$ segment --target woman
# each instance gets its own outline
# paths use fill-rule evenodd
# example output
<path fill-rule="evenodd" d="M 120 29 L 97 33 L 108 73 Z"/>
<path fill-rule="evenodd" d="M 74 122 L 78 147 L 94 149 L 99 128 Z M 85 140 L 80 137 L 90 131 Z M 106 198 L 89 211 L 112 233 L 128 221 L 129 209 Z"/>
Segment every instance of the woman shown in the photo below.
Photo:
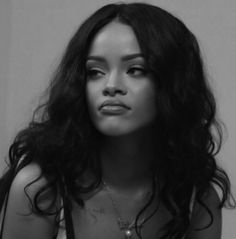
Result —
<path fill-rule="evenodd" d="M 1 180 L 2 238 L 31 238 L 103 239 L 110 238 L 161 238 L 216 239 L 221 237 L 221 209 L 229 199 L 230 191 L 230 184 L 226 173 L 217 166 L 215 156 L 220 149 L 221 135 L 221 128 L 215 117 L 215 101 L 206 80 L 197 40 L 182 22 L 167 12 L 157 7 L 141 3 L 122 4 L 108 4 L 97 11 L 83 23 L 70 41 L 50 86 L 48 100 L 38 108 L 30 125 L 18 134 L 9 151 L 10 164 L 9 169 Z M 213 127 L 218 134 L 218 138 L 213 137 L 211 131 Z M 217 195 L 216 186 L 222 194 Z"/>

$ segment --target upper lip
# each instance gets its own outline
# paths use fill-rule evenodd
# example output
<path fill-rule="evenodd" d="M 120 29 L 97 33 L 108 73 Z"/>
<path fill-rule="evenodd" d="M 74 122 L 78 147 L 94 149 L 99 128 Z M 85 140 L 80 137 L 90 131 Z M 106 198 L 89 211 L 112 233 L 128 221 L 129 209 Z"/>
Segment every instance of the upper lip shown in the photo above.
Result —
<path fill-rule="evenodd" d="M 126 105 L 126 104 L 119 100 L 106 100 L 100 105 L 99 110 L 103 107 L 106 106 L 121 106 L 125 108 L 130 109 L 130 107 Z"/>

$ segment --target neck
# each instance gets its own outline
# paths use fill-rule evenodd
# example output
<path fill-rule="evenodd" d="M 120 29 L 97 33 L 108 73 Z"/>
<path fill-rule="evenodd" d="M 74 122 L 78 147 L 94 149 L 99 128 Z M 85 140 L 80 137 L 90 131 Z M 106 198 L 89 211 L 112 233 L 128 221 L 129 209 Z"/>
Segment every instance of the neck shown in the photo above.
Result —
<path fill-rule="evenodd" d="M 121 190 L 137 191 L 138 190 L 147 187 L 152 179 L 152 175 L 150 169 L 151 162 L 154 157 L 154 152 L 152 144 L 149 130 L 146 130 L 128 135 L 115 137 L 105 137 L 102 149 L 101 156 L 101 162 L 103 178 L 106 182 L 114 188 Z"/>

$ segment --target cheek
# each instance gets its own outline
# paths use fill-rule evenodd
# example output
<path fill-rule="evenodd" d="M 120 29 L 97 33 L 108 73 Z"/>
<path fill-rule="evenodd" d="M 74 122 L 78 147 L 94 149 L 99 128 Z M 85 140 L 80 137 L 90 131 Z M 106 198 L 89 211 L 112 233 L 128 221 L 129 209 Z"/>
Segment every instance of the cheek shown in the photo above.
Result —
<path fill-rule="evenodd" d="M 150 121 L 154 119 L 157 113 L 155 101 L 154 97 L 141 97 L 140 100 L 139 104 L 139 108 L 138 112 L 139 116 L 145 120 Z"/>
<path fill-rule="evenodd" d="M 102 92 L 102 86 L 96 82 L 88 82 L 86 86 L 86 92 L 87 106 L 90 118 L 94 125 L 95 125 L 99 124 L 100 120 L 101 120 L 99 116 L 98 110 L 99 104 L 99 99 L 101 98 Z"/>
<path fill-rule="evenodd" d="M 155 86 L 152 84 L 148 84 L 137 92 L 137 98 L 138 98 L 136 106 L 140 109 L 140 114 L 146 115 L 148 117 L 155 117 L 156 113 L 156 97 Z"/>
<path fill-rule="evenodd" d="M 91 120 L 94 121 L 95 115 L 95 111 L 96 107 L 95 102 L 96 104 L 96 99 L 94 94 L 87 86 L 86 91 L 86 98 L 87 106 L 86 106 L 88 110 Z"/>
<path fill-rule="evenodd" d="M 94 107 L 94 106 L 96 102 L 97 88 L 99 88 L 95 85 L 97 84 L 94 84 L 90 82 L 91 83 L 87 83 L 86 90 L 86 95 L 87 103 L 89 110 Z"/>

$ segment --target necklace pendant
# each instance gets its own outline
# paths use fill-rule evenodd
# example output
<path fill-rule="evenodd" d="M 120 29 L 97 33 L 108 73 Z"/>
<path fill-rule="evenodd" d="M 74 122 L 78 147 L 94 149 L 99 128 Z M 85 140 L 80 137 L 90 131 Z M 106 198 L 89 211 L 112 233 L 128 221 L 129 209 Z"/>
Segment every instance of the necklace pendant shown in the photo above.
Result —
<path fill-rule="evenodd" d="M 130 229 L 126 229 L 125 232 L 125 239 L 131 239 L 132 237 L 132 231 Z"/>

